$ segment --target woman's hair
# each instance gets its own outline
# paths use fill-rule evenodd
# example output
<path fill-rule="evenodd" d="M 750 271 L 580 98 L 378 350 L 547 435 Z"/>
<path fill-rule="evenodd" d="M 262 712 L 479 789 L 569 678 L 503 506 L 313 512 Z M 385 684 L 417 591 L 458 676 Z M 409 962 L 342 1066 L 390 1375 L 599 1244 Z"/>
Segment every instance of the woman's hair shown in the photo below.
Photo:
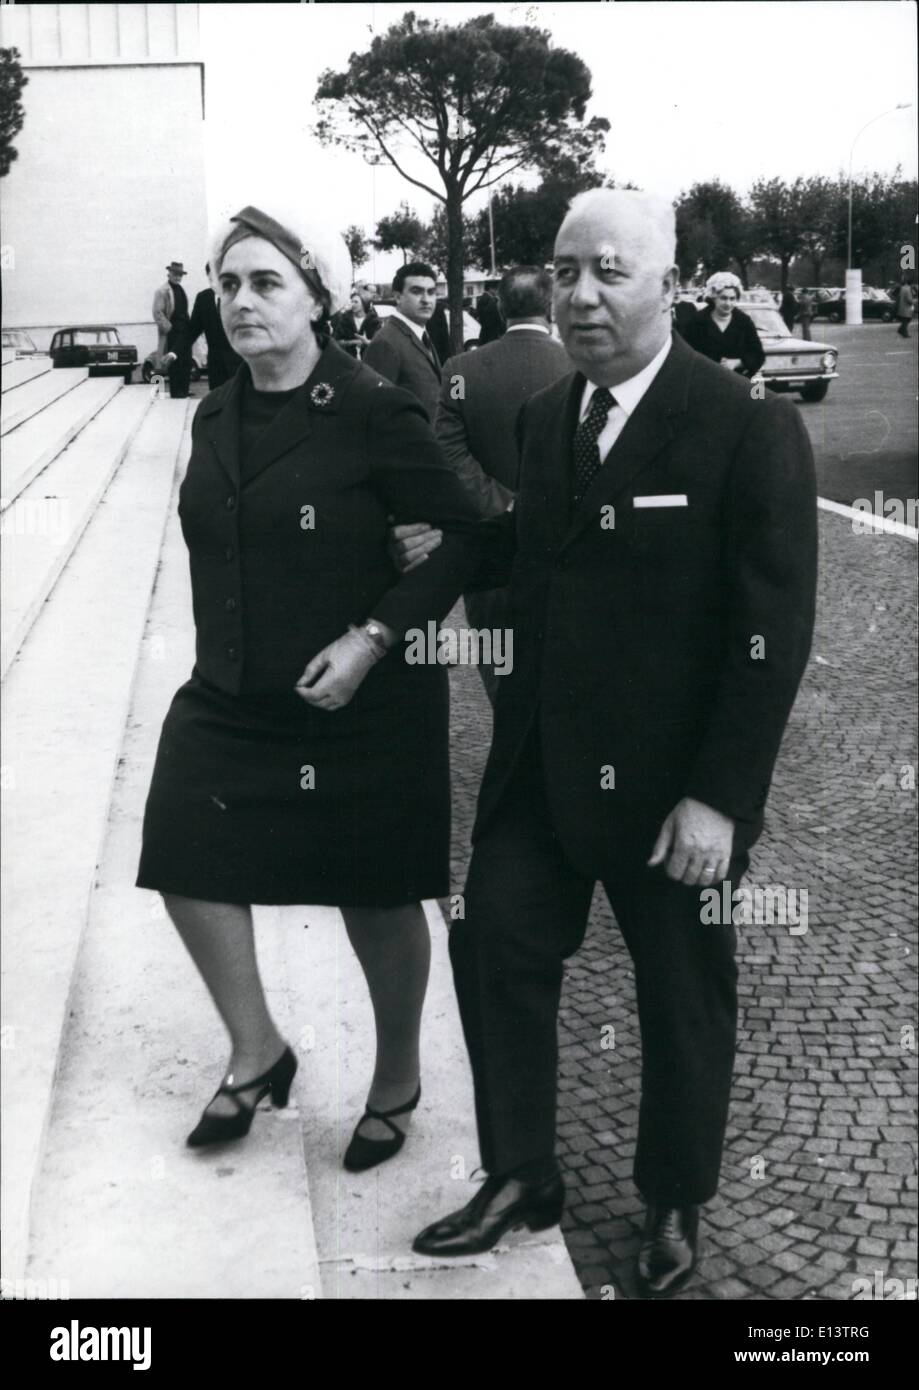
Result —
<path fill-rule="evenodd" d="M 323 311 L 312 327 L 321 343 L 329 337 L 331 315 L 349 302 L 352 273 L 351 264 L 342 237 L 317 222 L 312 208 L 264 199 L 223 220 L 211 232 L 209 258 L 212 286 L 219 298 L 219 277 L 221 265 L 228 246 L 247 236 L 259 236 L 276 246 L 297 269 Z"/>
<path fill-rule="evenodd" d="M 716 272 L 708 278 L 704 288 L 705 299 L 710 302 L 714 300 L 717 294 L 726 289 L 734 289 L 739 299 L 744 288 L 738 276 L 730 272 Z"/>

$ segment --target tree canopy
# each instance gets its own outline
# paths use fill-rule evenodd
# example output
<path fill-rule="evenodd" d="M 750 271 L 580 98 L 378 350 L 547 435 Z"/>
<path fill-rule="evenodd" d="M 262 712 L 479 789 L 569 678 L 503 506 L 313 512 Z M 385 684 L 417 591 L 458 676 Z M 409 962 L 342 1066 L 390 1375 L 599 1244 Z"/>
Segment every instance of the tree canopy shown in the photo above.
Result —
<path fill-rule="evenodd" d="M 0 177 L 7 175 L 18 154 L 12 142 L 21 129 L 24 121 L 24 110 L 20 100 L 21 93 L 29 79 L 24 75 L 19 61 L 20 55 L 17 48 L 0 48 Z"/>

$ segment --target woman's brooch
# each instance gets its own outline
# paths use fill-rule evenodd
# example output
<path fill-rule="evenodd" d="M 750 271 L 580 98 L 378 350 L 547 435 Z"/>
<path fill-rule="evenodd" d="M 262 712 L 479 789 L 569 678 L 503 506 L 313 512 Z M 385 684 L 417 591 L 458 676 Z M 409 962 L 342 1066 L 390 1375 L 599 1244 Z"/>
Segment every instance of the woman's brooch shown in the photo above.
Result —
<path fill-rule="evenodd" d="M 313 404 L 319 407 L 323 407 L 329 405 L 333 399 L 335 394 L 334 388 L 329 382 L 321 382 L 312 388 L 310 398 Z"/>

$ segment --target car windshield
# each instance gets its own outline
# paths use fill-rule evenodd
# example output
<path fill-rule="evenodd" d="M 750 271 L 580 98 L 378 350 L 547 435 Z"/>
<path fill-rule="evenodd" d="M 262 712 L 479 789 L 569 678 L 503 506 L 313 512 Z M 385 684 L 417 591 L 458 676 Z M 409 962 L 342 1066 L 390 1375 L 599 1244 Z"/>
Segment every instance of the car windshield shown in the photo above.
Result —
<path fill-rule="evenodd" d="M 744 303 L 740 307 L 753 321 L 758 331 L 766 336 L 777 337 L 789 337 L 788 331 L 777 310 L 764 305 Z"/>
<path fill-rule="evenodd" d="M 73 331 L 73 345 L 83 346 L 104 345 L 113 346 L 118 345 L 119 341 L 117 330 L 113 328 L 88 328 Z"/>

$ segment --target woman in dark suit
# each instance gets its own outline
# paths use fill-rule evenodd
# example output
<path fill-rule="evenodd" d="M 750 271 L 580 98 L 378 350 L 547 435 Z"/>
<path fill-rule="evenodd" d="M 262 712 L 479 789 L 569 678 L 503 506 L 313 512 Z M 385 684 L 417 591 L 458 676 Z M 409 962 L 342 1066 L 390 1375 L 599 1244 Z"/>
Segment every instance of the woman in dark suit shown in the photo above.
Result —
<path fill-rule="evenodd" d="M 381 326 L 381 320 L 374 309 L 369 295 L 365 291 L 353 290 L 350 297 L 350 308 L 335 316 L 334 325 L 334 337 L 352 357 L 362 357 L 363 350 Z"/>
<path fill-rule="evenodd" d="M 684 330 L 684 338 L 695 350 L 737 372 L 748 377 L 754 376 L 764 364 L 765 355 L 757 330 L 751 318 L 737 307 L 742 287 L 739 277 L 729 272 L 720 272 L 710 277 L 705 286 L 706 306 Z"/>
<path fill-rule="evenodd" d="M 343 352 L 328 336 L 329 311 L 344 298 L 349 266 L 338 238 L 308 228 L 305 218 L 246 207 L 218 232 L 210 255 L 224 328 L 244 362 L 232 380 L 202 401 L 193 421 L 191 458 L 180 492 L 180 518 L 190 555 L 197 663 L 166 715 L 146 808 L 138 885 L 159 891 L 229 1030 L 232 1048 L 228 1074 L 187 1142 L 197 1147 L 247 1134 L 257 1102 L 266 1094 L 283 1107 L 297 1064 L 269 1012 L 256 965 L 250 904 L 331 904 L 339 906 L 369 986 L 376 1024 L 376 1064 L 367 1106 L 344 1159 L 350 1170 L 370 1167 L 397 1152 L 419 1095 L 419 1027 L 429 965 L 429 939 L 420 900 L 448 893 L 449 787 L 446 671 L 438 665 L 407 665 L 401 639 L 406 630 L 444 616 L 462 586 L 453 576 L 473 513 L 416 400 Z M 399 578 L 386 553 L 388 515 L 403 521 L 438 518 L 449 554 Z"/>

